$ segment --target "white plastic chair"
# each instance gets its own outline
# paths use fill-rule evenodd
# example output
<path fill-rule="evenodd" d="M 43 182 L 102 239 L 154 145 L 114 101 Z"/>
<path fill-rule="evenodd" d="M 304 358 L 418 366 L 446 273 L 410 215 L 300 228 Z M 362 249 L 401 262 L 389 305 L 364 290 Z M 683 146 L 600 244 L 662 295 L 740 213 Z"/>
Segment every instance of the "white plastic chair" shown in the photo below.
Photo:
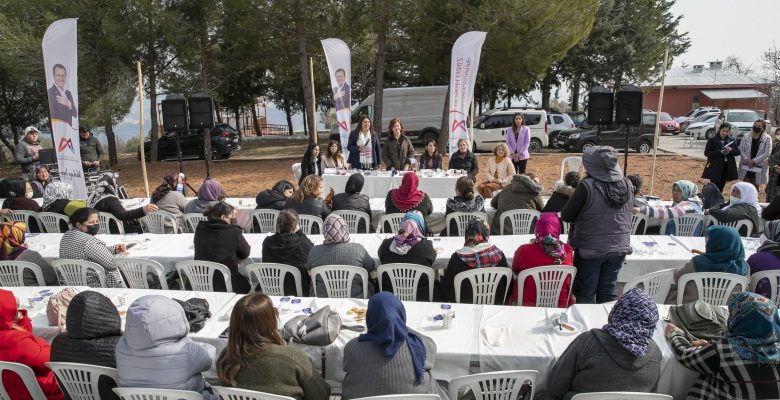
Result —
<path fill-rule="evenodd" d="M 318 233 L 321 234 L 323 233 L 323 221 L 320 217 L 309 215 L 303 214 L 299 214 L 299 218 L 301 229 L 306 235 L 311 235 L 313 231 L 313 227 L 316 225 L 318 228 Z"/>
<path fill-rule="evenodd" d="M 749 285 L 749 279 L 744 276 L 728 273 L 700 272 L 684 274 L 680 277 L 677 286 L 678 291 L 677 300 L 677 304 L 683 304 L 683 298 L 686 286 L 689 281 L 695 283 L 698 293 L 698 299 L 702 300 L 713 305 L 726 305 L 729 298 L 735 288 L 739 285 L 741 291 L 747 290 Z"/>
<path fill-rule="evenodd" d="M 248 277 L 250 285 L 253 289 L 259 283 L 261 293 L 271 296 L 284 296 L 284 281 L 287 274 L 291 274 L 294 278 L 296 289 L 296 294 L 299 298 L 303 296 L 302 285 L 302 279 L 300 271 L 296 267 L 284 264 L 274 263 L 252 263 L 245 267 Z"/>
<path fill-rule="evenodd" d="M 565 176 L 568 172 L 574 171 L 579 172 L 582 166 L 582 157 L 578 156 L 571 156 L 563 159 L 561 163 L 561 170 L 560 181 L 564 180 Z"/>
<path fill-rule="evenodd" d="M 115 258 L 114 263 L 121 272 L 129 288 L 138 289 L 150 289 L 147 278 L 147 273 L 153 273 L 158 277 L 162 290 L 168 290 L 168 287 L 163 266 L 158 261 L 138 258 Z"/>
<path fill-rule="evenodd" d="M 202 221 L 207 221 L 207 217 L 200 213 L 187 213 L 182 216 L 184 220 L 186 228 L 191 232 L 194 233 L 198 224 Z"/>
<path fill-rule="evenodd" d="M 769 299 L 773 301 L 777 304 L 780 302 L 780 270 L 768 270 L 766 271 L 762 271 L 751 274 L 750 279 L 750 291 L 755 293 L 758 283 L 765 278 L 769 283 L 771 292 L 770 293 Z"/>
<path fill-rule="evenodd" d="M 711 218 L 713 225 L 724 226 L 729 226 L 734 228 L 737 230 L 738 234 L 742 228 L 746 228 L 746 233 L 743 237 L 751 237 L 754 229 L 753 224 L 750 220 L 745 219 L 731 222 L 721 222 L 714 218 Z"/>
<path fill-rule="evenodd" d="M 696 236 L 703 236 L 703 233 L 709 222 L 709 217 L 702 214 L 689 213 L 669 220 L 665 220 L 660 231 L 662 235 L 666 235 L 667 225 L 672 222 L 675 226 L 675 236 L 687 237 Z M 701 234 L 695 235 L 697 227 L 701 227 Z"/>
<path fill-rule="evenodd" d="M 591 393 L 582 393 L 574 395 L 570 400 L 672 400 L 673 397 L 669 395 L 653 393 L 627 392 L 593 392 Z"/>
<path fill-rule="evenodd" d="M 61 222 L 64 222 L 66 226 L 70 226 L 69 222 L 68 217 L 62 214 L 50 212 L 38 212 L 38 218 L 41 222 L 46 233 L 62 233 Z"/>
<path fill-rule="evenodd" d="M 15 373 L 19 376 L 33 400 L 46 400 L 47 398 L 40 387 L 33 371 L 29 366 L 23 364 L 11 362 L 0 361 L 0 375 L 5 371 L 9 371 Z M 13 398 L 9 395 L 1 380 L 0 382 L 0 400 L 10 400 Z"/>
<path fill-rule="evenodd" d="M 558 308 L 565 281 L 570 278 L 570 285 L 565 297 L 568 300 L 571 294 L 574 278 L 576 275 L 576 268 L 569 266 L 550 265 L 526 269 L 520 272 L 517 279 L 518 291 L 518 303 L 522 305 L 522 301 L 524 292 L 524 284 L 527 278 L 531 278 L 535 284 L 536 292 L 536 302 L 535 307 L 539 307 Z"/>
<path fill-rule="evenodd" d="M 295 182 L 299 182 L 302 174 L 301 163 L 294 163 L 292 166 L 292 171 L 294 175 Z"/>
<path fill-rule="evenodd" d="M 474 395 L 475 400 L 513 400 L 518 398 L 519 391 L 525 383 L 530 383 L 531 387 L 531 393 L 527 398 L 533 399 L 536 386 L 536 381 L 539 373 L 535 370 L 514 370 L 510 371 L 505 371 L 482 373 L 463 376 L 451 379 L 449 383 L 449 393 L 450 399 L 459 399 L 458 393 L 468 387 Z"/>
<path fill-rule="evenodd" d="M 180 390 L 166 389 L 121 387 L 123 388 L 114 388 L 113 391 L 118 395 L 121 400 L 203 400 L 202 394 L 197 392 Z"/>
<path fill-rule="evenodd" d="M 436 394 L 395 394 L 393 395 L 387 395 L 356 398 L 352 400 L 440 400 L 440 396 Z"/>
<path fill-rule="evenodd" d="M 469 224 L 473 218 L 478 218 L 486 222 L 488 221 L 487 214 L 483 212 L 454 212 L 447 215 L 445 220 L 446 226 L 447 236 L 463 236 Z M 457 234 L 450 231 L 451 225 L 451 221 L 455 220 L 457 225 Z"/>
<path fill-rule="evenodd" d="M 64 362 L 47 362 L 46 364 L 56 376 L 61 389 L 68 394 L 71 399 L 86 400 L 101 400 L 99 390 L 99 380 L 100 376 L 106 376 L 110 378 L 115 382 L 118 382 L 117 372 L 114 368 L 76 363 Z"/>
<path fill-rule="evenodd" d="M 35 276 L 37 282 L 37 286 L 46 286 L 41 267 L 34 263 L 23 261 L 0 261 L 0 286 L 5 287 L 20 287 L 25 286 L 24 281 L 24 269 L 30 269 Z"/>
<path fill-rule="evenodd" d="M 559 211 L 557 214 L 560 224 L 560 233 L 561 235 L 570 233 L 571 225 L 569 222 L 564 222 L 561 217 L 561 213 Z"/>
<path fill-rule="evenodd" d="M 254 233 L 274 233 L 276 230 L 276 222 L 280 211 L 271 209 L 255 209 L 250 212 L 250 216 L 253 222 L 252 227 Z M 259 231 L 255 232 L 254 229 L 255 224 L 259 227 Z"/>
<path fill-rule="evenodd" d="M 310 272 L 313 288 L 312 296 L 317 297 L 317 278 L 321 278 L 325 287 L 328 298 L 351 298 L 351 293 L 352 281 L 357 276 L 361 277 L 363 289 L 363 299 L 368 298 L 368 273 L 365 269 L 358 267 L 346 265 L 325 265 L 312 268 Z"/>
<path fill-rule="evenodd" d="M 178 233 L 178 223 L 176 217 L 172 213 L 165 211 L 159 210 L 147 214 L 141 219 L 145 224 L 148 232 L 156 234 L 166 234 L 166 222 L 169 222 L 174 234 Z"/>
<path fill-rule="evenodd" d="M 111 226 L 112 221 L 118 229 L 118 234 L 125 234 L 123 222 L 117 218 L 112 214 L 104 212 L 98 212 L 100 232 L 102 234 L 111 234 L 110 226 Z"/>
<path fill-rule="evenodd" d="M 401 221 L 403 220 L 404 214 L 402 213 L 392 213 L 390 214 L 386 214 L 381 217 L 377 226 L 377 233 L 397 233 L 400 229 Z M 384 229 L 386 224 L 389 224 L 389 230 Z"/>
<path fill-rule="evenodd" d="M 663 270 L 654 272 L 637 277 L 630 280 L 624 285 L 623 292 L 624 293 L 633 288 L 641 285 L 641 289 L 658 304 L 664 304 L 674 279 L 674 273 L 677 269 L 665 269 Z"/>
<path fill-rule="evenodd" d="M 637 214 L 632 214 L 632 221 L 631 234 L 636 235 L 644 235 L 648 226 L 649 220 L 648 215 L 640 213 L 635 213 Z M 663 234 L 663 232 L 660 233 Z"/>
<path fill-rule="evenodd" d="M 63 280 L 65 285 L 70 286 L 89 286 L 87 278 L 89 269 L 97 275 L 100 283 L 100 287 L 106 288 L 106 273 L 104 268 L 99 264 L 85 260 L 67 259 L 56 259 L 49 262 L 52 267 Z"/>
<path fill-rule="evenodd" d="M 27 226 L 27 232 L 29 232 L 30 220 L 35 221 L 39 229 L 43 229 L 42 224 L 38 217 L 38 213 L 33 211 L 25 210 L 15 210 L 9 215 L 3 217 L 7 221 L 16 221 L 25 223 Z"/>
<path fill-rule="evenodd" d="M 538 220 L 541 214 L 539 211 L 527 209 L 522 209 L 518 210 L 512 210 L 503 212 L 500 216 L 496 216 L 500 218 L 500 224 L 501 234 L 504 234 L 504 227 L 506 219 L 510 219 L 513 235 L 530 234 L 532 225 L 534 221 Z"/>
<path fill-rule="evenodd" d="M 199 260 L 176 262 L 175 267 L 182 282 L 185 282 L 185 276 L 190 284 L 192 291 L 199 291 L 214 292 L 213 285 L 214 275 L 216 271 L 222 273 L 226 288 L 227 293 L 233 292 L 231 278 L 231 272 L 227 267 L 219 263 Z"/>
<path fill-rule="evenodd" d="M 295 398 L 268 393 L 224 386 L 211 386 L 221 400 L 293 400 Z"/>
<path fill-rule="evenodd" d="M 461 286 L 463 280 L 468 279 L 471 285 L 473 295 L 472 304 L 494 304 L 498 294 L 502 295 L 501 299 L 505 299 L 507 291 L 511 285 L 512 273 L 511 268 L 495 267 L 489 268 L 482 268 L 470 270 L 458 273 L 454 279 L 454 283 L 456 302 L 460 304 Z M 498 287 L 503 278 L 505 278 L 506 286 L 503 294 L 498 293 Z"/>
<path fill-rule="evenodd" d="M 370 218 L 368 214 L 364 212 L 359 211 L 347 210 L 336 210 L 331 213 L 341 216 L 345 221 L 348 225 L 350 233 L 369 233 L 370 225 Z M 359 225 L 361 221 L 364 221 L 364 232 L 359 232 Z"/>
<path fill-rule="evenodd" d="M 380 291 L 382 290 L 383 274 L 387 274 L 391 284 L 393 293 L 402 301 L 417 301 L 417 289 L 421 278 L 424 274 L 428 277 L 429 295 L 429 301 L 433 301 L 434 279 L 434 270 L 430 267 L 416 264 L 400 263 L 392 263 L 379 266 L 377 270 Z"/>

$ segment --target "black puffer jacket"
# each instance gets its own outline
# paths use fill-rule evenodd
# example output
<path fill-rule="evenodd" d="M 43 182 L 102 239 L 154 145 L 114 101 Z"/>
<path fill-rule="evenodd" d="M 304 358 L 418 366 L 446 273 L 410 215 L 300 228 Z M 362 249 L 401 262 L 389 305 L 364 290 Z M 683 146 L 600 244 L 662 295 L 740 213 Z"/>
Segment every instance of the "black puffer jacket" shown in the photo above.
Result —
<path fill-rule="evenodd" d="M 333 198 L 333 202 L 332 211 L 342 210 L 355 211 L 359 211 L 367 213 L 369 217 L 369 223 L 371 222 L 372 214 L 370 206 L 370 200 L 368 196 L 360 193 L 338 193 Z M 369 233 L 366 229 L 365 225 L 362 221 L 359 223 L 358 230 L 359 233 Z"/>
<path fill-rule="evenodd" d="M 282 211 L 280 210 L 284 209 L 287 198 L 281 193 L 272 189 L 268 189 L 259 193 L 256 197 L 256 209 L 272 209 Z"/>
<path fill-rule="evenodd" d="M 295 233 L 276 233 L 265 238 L 262 244 L 262 258 L 263 262 L 286 264 L 298 268 L 301 274 L 303 296 L 306 296 L 309 290 L 310 282 L 308 271 L 305 267 L 308 256 L 313 244 L 309 238 L 300 230 Z M 285 295 L 297 295 L 293 277 L 288 273 L 284 282 L 284 291 Z"/>

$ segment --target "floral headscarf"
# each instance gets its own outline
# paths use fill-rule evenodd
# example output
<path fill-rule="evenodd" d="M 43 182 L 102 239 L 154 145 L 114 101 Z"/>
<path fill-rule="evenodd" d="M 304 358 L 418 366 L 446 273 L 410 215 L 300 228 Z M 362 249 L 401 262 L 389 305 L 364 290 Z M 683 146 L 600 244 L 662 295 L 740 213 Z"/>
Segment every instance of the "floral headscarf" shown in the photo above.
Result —
<path fill-rule="evenodd" d="M 176 180 L 178 173 L 170 172 L 163 177 L 163 183 L 156 188 L 151 197 L 151 203 L 155 204 L 164 198 L 171 190 L 175 189 L 176 185 Z"/>
<path fill-rule="evenodd" d="M 646 355 L 659 318 L 658 309 L 654 301 L 642 290 L 634 287 L 622 295 L 615 304 L 608 317 L 608 323 L 602 328 L 616 339 L 620 345 L 628 350 L 638 358 L 642 358 Z"/>
<path fill-rule="evenodd" d="M 539 244 L 544 252 L 549 256 L 554 259 L 554 265 L 559 265 L 563 263 L 567 257 L 564 245 L 559 239 L 560 235 L 560 224 L 557 215 L 551 212 L 544 212 L 540 217 L 535 226 L 535 238 L 531 240 L 531 243 Z"/>
<path fill-rule="evenodd" d="M 760 365 L 773 366 L 780 366 L 780 319 L 776 305 L 768 299 L 758 294 L 747 292 L 741 292 L 733 295 L 728 301 L 729 317 L 727 323 L 727 333 L 725 337 L 740 358 L 746 361 L 754 361 Z"/>
<path fill-rule="evenodd" d="M 3 222 L 0 226 L 0 243 L 2 247 L 2 251 L 0 253 L 0 259 L 5 260 L 15 260 L 18 255 L 28 247 L 24 244 L 25 240 L 26 224 L 22 222 Z"/>
<path fill-rule="evenodd" d="M 117 184 L 113 173 L 103 173 L 98 179 L 97 185 L 93 193 L 89 196 L 87 204 L 89 208 L 94 208 L 96 204 L 104 199 L 117 196 Z"/>
<path fill-rule="evenodd" d="M 70 199 L 72 195 L 73 189 L 71 185 L 63 182 L 58 181 L 54 181 L 47 185 L 44 191 L 42 207 L 45 209 L 55 202 L 57 200 L 66 199 Z"/>
<path fill-rule="evenodd" d="M 424 239 L 424 235 L 421 231 L 419 226 L 412 217 L 417 214 L 413 212 L 409 212 L 404 217 L 401 223 L 401 228 L 391 244 L 389 250 L 394 253 L 401 255 L 405 255 L 415 245 Z"/>
<path fill-rule="evenodd" d="M 474 218 L 466 229 L 465 236 L 464 247 L 456 251 L 457 257 L 471 268 L 476 268 L 495 267 L 504 257 L 503 252 L 494 245 L 489 242 L 489 229 L 485 221 L 478 218 Z"/>

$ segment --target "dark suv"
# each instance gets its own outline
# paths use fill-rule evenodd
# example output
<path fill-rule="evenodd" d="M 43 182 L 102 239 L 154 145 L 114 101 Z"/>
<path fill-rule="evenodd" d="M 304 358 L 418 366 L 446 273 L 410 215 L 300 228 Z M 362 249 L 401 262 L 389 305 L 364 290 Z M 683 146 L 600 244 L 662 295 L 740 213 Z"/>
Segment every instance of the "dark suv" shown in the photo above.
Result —
<path fill-rule="evenodd" d="M 557 147 L 564 149 L 568 152 L 581 152 L 586 148 L 597 145 L 606 145 L 611 146 L 617 149 L 621 149 L 625 147 L 626 136 L 625 129 L 629 129 L 629 147 L 634 149 L 637 153 L 649 153 L 652 149 L 656 114 L 645 112 L 642 116 L 642 124 L 637 126 L 630 126 L 626 128 L 618 125 L 603 126 L 600 135 L 596 126 L 590 125 L 586 121 L 581 124 L 579 128 L 561 131 L 558 135 L 556 142 Z"/>
<path fill-rule="evenodd" d="M 227 124 L 219 124 L 212 129 L 210 134 L 212 159 L 228 158 L 235 151 L 240 149 L 240 140 L 238 132 Z M 197 159 L 204 158 L 204 141 L 202 129 L 194 129 L 180 134 L 180 144 L 183 159 Z M 176 134 L 172 132 L 166 132 L 158 141 L 157 161 L 170 160 L 177 160 Z M 150 162 L 150 141 L 145 141 L 144 146 L 146 160 Z M 137 158 L 140 162 L 140 145 L 137 152 Z"/>

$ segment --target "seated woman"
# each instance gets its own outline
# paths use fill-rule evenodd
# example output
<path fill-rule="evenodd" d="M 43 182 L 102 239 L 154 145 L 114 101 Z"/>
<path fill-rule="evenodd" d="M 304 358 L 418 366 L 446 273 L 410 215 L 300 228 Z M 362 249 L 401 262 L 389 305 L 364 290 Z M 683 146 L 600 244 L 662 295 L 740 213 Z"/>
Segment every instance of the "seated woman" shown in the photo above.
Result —
<path fill-rule="evenodd" d="M 431 241 L 425 238 L 424 220 L 421 214 L 415 211 L 409 211 L 404 217 L 401 223 L 400 229 L 396 236 L 384 239 L 378 249 L 378 256 L 381 264 L 402 263 L 416 264 L 428 267 L 432 267 L 436 259 L 436 253 Z M 422 276 L 418 284 L 417 301 L 431 301 L 429 294 L 429 285 L 434 283 L 428 281 L 427 276 Z M 389 276 L 384 276 L 382 280 L 383 286 L 380 290 L 393 291 Z M 466 176 L 462 178 L 471 181 Z"/>
<path fill-rule="evenodd" d="M 514 175 L 510 185 L 491 199 L 491 206 L 497 210 L 491 224 L 491 233 L 508 235 L 512 234 L 512 225 L 509 223 L 505 223 L 504 232 L 500 232 L 502 214 L 507 211 L 522 209 L 527 209 L 539 211 L 543 209 L 544 205 L 541 195 L 543 188 L 534 174 L 530 173 L 522 175 Z"/>
<path fill-rule="evenodd" d="M 758 237 L 759 217 L 762 211 L 758 201 L 758 193 L 756 189 L 752 184 L 745 182 L 739 182 L 732 186 L 730 200 L 728 204 L 723 204 L 716 208 L 712 208 L 705 211 L 705 215 L 710 215 L 720 222 L 727 223 L 742 220 L 749 220 L 752 224 L 753 228 L 752 237 Z M 746 235 L 746 231 L 740 231 L 740 234 Z"/>
<path fill-rule="evenodd" d="M 321 198 L 323 187 L 323 182 L 321 176 L 311 175 L 302 180 L 298 189 L 294 191 L 292 197 L 287 200 L 284 207 L 294 209 L 300 215 L 310 215 L 320 217 L 324 221 L 330 213 L 330 208 Z M 317 234 L 319 233 L 316 228 L 311 232 Z"/>
<path fill-rule="evenodd" d="M 456 182 L 455 191 L 457 196 L 447 199 L 446 208 L 445 221 L 447 215 L 456 212 L 485 212 L 484 203 L 484 198 L 480 195 L 474 193 L 474 183 L 469 177 L 460 177 Z M 450 221 L 450 231 L 455 236 L 459 235 L 457 221 Z M 446 226 L 441 235 L 447 235 Z"/>
<path fill-rule="evenodd" d="M 41 212 L 50 212 L 62 214 L 68 216 L 72 215 L 75 211 L 81 208 L 85 208 L 87 204 L 85 200 L 71 200 L 73 189 L 70 184 L 58 181 L 49 183 L 44 192 Z"/>
<path fill-rule="evenodd" d="M 69 362 L 116 368 L 115 350 L 122 333 L 122 321 L 115 306 L 109 298 L 95 291 L 85 291 L 77 294 L 71 300 L 67 308 L 66 320 L 67 332 L 61 333 L 54 338 L 51 347 L 51 362 Z M 112 390 L 116 386 L 116 382 L 107 377 L 101 376 L 99 383 L 99 391 L 101 399 L 114 399 L 118 398 Z"/>
<path fill-rule="evenodd" d="M 455 288 L 454 279 L 458 273 L 475 269 L 492 267 L 509 268 L 506 258 L 503 252 L 489 241 L 489 229 L 486 222 L 474 217 L 467 228 L 465 234 L 464 247 L 452 254 L 441 282 L 441 288 L 446 301 L 455 302 Z M 467 279 L 461 287 L 460 303 L 472 303 L 473 291 Z M 497 286 L 497 293 L 502 294 L 496 296 L 495 305 L 505 304 L 506 299 L 503 295 L 511 283 L 503 280 Z"/>
<path fill-rule="evenodd" d="M 306 296 L 310 287 L 310 280 L 306 266 L 307 259 L 313 245 L 312 241 L 302 232 L 298 215 L 293 209 L 284 209 L 277 216 L 275 233 L 266 237 L 262 244 L 262 258 L 263 262 L 286 264 L 298 268 L 301 274 L 303 295 Z M 287 274 L 284 283 L 284 295 L 297 295 L 293 277 Z"/>
<path fill-rule="evenodd" d="M 631 210 L 635 213 L 640 213 L 646 215 L 652 219 L 659 219 L 666 220 L 675 218 L 689 213 L 700 214 L 704 212 L 701 199 L 697 195 L 698 189 L 695 183 L 685 180 L 681 180 L 674 183 L 672 187 L 672 206 L 666 206 L 662 205 L 656 206 L 647 206 L 635 207 Z M 676 234 L 676 229 L 674 224 L 668 222 L 666 231 L 661 234 L 672 235 Z M 703 227 L 701 225 L 694 230 L 694 235 L 702 235 Z"/>
<path fill-rule="evenodd" d="M 286 201 L 292 196 L 294 189 L 293 185 L 288 180 L 280 180 L 271 189 L 267 189 L 257 194 L 256 199 L 256 209 L 271 209 L 280 211 L 285 208 Z"/>
<path fill-rule="evenodd" d="M 218 202 L 210 207 L 204 214 L 208 221 L 200 221 L 195 230 L 193 246 L 194 250 L 194 259 L 219 263 L 230 269 L 232 288 L 235 293 L 247 293 L 251 290 L 246 276 L 242 275 L 239 271 L 239 263 L 250 256 L 251 247 L 244 238 L 242 228 L 232 223 L 236 217 L 238 211 L 232 206 L 223 202 Z M 224 277 L 219 274 L 214 274 L 213 288 L 215 292 L 226 292 Z"/>
<path fill-rule="evenodd" d="M 87 202 L 87 206 L 94 209 L 98 212 L 105 212 L 113 215 L 124 223 L 124 230 L 128 233 L 142 233 L 141 225 L 137 220 L 149 213 L 158 210 L 157 205 L 151 204 L 131 210 L 126 210 L 117 197 L 118 189 L 113 173 L 104 173 L 99 178 L 94 192 L 90 195 Z M 120 232 L 117 230 L 111 229 L 112 235 Z"/>
<path fill-rule="evenodd" d="M 673 282 L 678 282 L 681 276 L 688 273 L 701 272 L 711 272 L 730 273 L 744 276 L 748 276 L 750 270 L 745 260 L 745 251 L 740 236 L 734 228 L 726 226 L 710 226 L 705 231 L 705 241 L 706 251 L 692 250 L 693 254 L 698 254 L 683 266 L 674 272 Z M 694 284 L 689 282 L 684 289 L 683 303 L 695 301 L 698 297 L 698 293 Z M 673 283 L 666 300 L 666 304 L 677 304 L 677 291 L 682 290 Z"/>
<path fill-rule="evenodd" d="M 216 352 L 214 346 L 193 341 L 188 335 L 190 327 L 183 308 L 175 300 L 159 295 L 147 295 L 137 299 L 128 307 L 124 334 L 119 340 L 116 347 L 116 367 L 119 387 L 134 387 L 161 388 L 199 392 L 203 395 L 204 400 L 217 400 L 217 396 L 213 395 L 201 373 L 210 369 Z"/>
<path fill-rule="evenodd" d="M 432 203 L 428 195 L 418 189 L 419 179 L 415 173 L 405 173 L 399 188 L 390 190 L 386 197 L 385 204 L 385 214 L 400 213 L 405 213 L 411 211 L 419 211 L 425 217 L 431 214 L 433 209 Z"/>
<path fill-rule="evenodd" d="M 322 168 L 327 168 L 346 169 L 346 160 L 341 150 L 341 146 L 339 142 L 335 140 L 331 140 L 328 145 L 327 149 L 325 153 L 321 158 L 322 164 L 321 162 Z"/>
<path fill-rule="evenodd" d="M 320 155 L 320 149 L 318 144 L 310 144 L 307 149 L 302 158 L 301 165 L 301 175 L 299 179 L 299 186 L 303 179 L 310 175 L 321 176 L 323 172 Z"/>
<path fill-rule="evenodd" d="M 442 155 L 438 151 L 438 147 L 436 139 L 429 139 L 426 143 L 424 151 L 421 155 L 419 161 L 419 169 L 428 169 L 435 170 L 443 168 Z"/>
<path fill-rule="evenodd" d="M 309 358 L 303 351 L 291 345 L 287 345 L 280 334 L 279 315 L 270 298 L 262 293 L 252 293 L 238 300 L 231 312 L 227 344 L 217 360 L 216 367 L 219 378 L 222 384 L 232 387 L 290 397 L 299 400 L 328 400 L 331 391 L 329 385 L 322 379 Z"/>
<path fill-rule="evenodd" d="M 579 183 L 580 177 L 579 173 L 575 171 L 569 171 L 564 177 L 564 181 L 556 181 L 552 194 L 542 209 L 541 212 L 548 212 L 559 213 L 567 203 Z"/>
<path fill-rule="evenodd" d="M 607 324 L 602 328 L 597 328 L 586 331 L 575 338 L 558 359 L 548 374 L 549 380 L 544 400 L 557 400 L 568 399 L 579 393 L 617 391 L 646 392 L 655 392 L 660 378 L 662 357 L 661 349 L 652 339 L 659 317 L 657 305 L 642 289 L 633 288 L 622 295 L 610 311 Z"/>
<path fill-rule="evenodd" d="M 60 241 L 59 254 L 59 259 L 71 259 L 91 261 L 101 265 L 105 270 L 107 288 L 117 287 L 124 288 L 125 285 L 120 272 L 113 261 L 114 255 L 126 253 L 126 247 L 123 243 L 108 247 L 99 239 L 95 237 L 99 230 L 98 211 L 90 208 L 81 208 L 73 213 L 70 218 L 71 229 L 64 233 Z M 98 276 L 91 270 L 87 271 L 87 282 L 90 287 L 100 287 Z"/>
<path fill-rule="evenodd" d="M 722 339 L 707 341 L 690 341 L 682 330 L 670 323 L 666 325 L 665 334 L 678 361 L 687 368 L 699 375 L 687 395 L 687 399 L 727 399 L 780 399 L 780 385 L 777 378 L 777 370 L 780 363 L 780 353 L 778 349 L 780 338 L 780 318 L 775 304 L 770 300 L 760 295 L 747 292 L 741 292 L 732 296 L 728 302 L 729 315 L 727 323 L 727 329 Z"/>
<path fill-rule="evenodd" d="M 363 233 L 369 233 L 372 216 L 372 212 L 370 206 L 370 200 L 368 196 L 360 193 L 364 184 L 364 177 L 360 174 L 353 174 L 348 179 L 345 186 L 345 191 L 334 195 L 332 203 L 332 211 L 342 210 L 359 211 L 366 213 L 369 218 L 369 225 L 367 228 L 361 220 L 358 225 L 358 232 Z"/>
<path fill-rule="evenodd" d="M 314 246 L 309 253 L 307 261 L 307 268 L 311 269 L 318 266 L 329 265 L 349 265 L 365 269 L 370 274 L 375 268 L 375 262 L 362 245 L 355 243 L 350 243 L 349 230 L 345 221 L 339 216 L 331 213 L 324 222 L 323 244 Z M 355 277 L 352 283 L 350 297 L 357 298 L 364 298 L 363 284 L 359 277 Z M 323 282 L 318 281 L 316 297 L 328 297 Z M 375 292 L 373 284 L 369 280 L 367 296 Z"/>
<path fill-rule="evenodd" d="M 764 230 L 762 235 L 765 239 L 761 246 L 756 250 L 757 251 L 746 260 L 750 270 L 750 274 L 754 274 L 761 271 L 780 270 L 780 221 L 770 221 L 764 224 Z M 765 297 L 771 297 L 771 286 L 767 279 L 761 279 L 755 288 L 755 292 Z"/>
<path fill-rule="evenodd" d="M 18 179 L 11 180 L 7 179 L 2 181 L 1 185 L 6 186 L 5 191 L 8 195 L 2 205 L 2 209 L 23 210 L 38 212 L 41 210 L 41 206 L 33 199 L 34 195 L 31 184 L 23 180 Z"/>
<path fill-rule="evenodd" d="M 171 172 L 165 175 L 163 179 L 163 183 L 156 188 L 151 197 L 151 204 L 156 205 L 159 210 L 168 212 L 172 214 L 177 218 L 178 224 L 178 229 L 180 232 L 185 231 L 185 224 L 182 217 L 189 201 L 177 189 L 178 184 L 182 183 L 181 179 L 178 173 Z M 172 226 L 166 220 L 166 231 L 171 228 L 172 231 Z"/>
<path fill-rule="evenodd" d="M 35 167 L 35 178 L 30 182 L 32 186 L 34 195 L 33 194 L 33 198 L 42 198 L 46 187 L 51 181 L 51 180 L 48 168 L 46 165 L 39 165 Z"/>
<path fill-rule="evenodd" d="M 439 386 L 431 371 L 434 367 L 437 349 L 433 340 L 407 327 L 405 309 L 399 298 L 388 292 L 380 292 L 369 299 L 366 315 L 367 332 L 350 340 L 344 348 L 343 368 L 345 375 L 342 387 L 342 398 L 346 400 L 366 397 L 399 394 L 437 394 L 443 400 L 448 400 L 448 393 Z"/>
<path fill-rule="evenodd" d="M 0 261 L 22 261 L 31 262 L 39 266 L 42 271 L 45 285 L 54 286 L 58 286 L 58 279 L 56 273 L 46 260 L 39 253 L 34 250 L 29 249 L 25 243 L 26 227 L 25 223 L 21 222 L 3 222 L 0 226 Z M 33 272 L 26 268 L 23 273 L 24 286 L 40 286 Z"/>
<path fill-rule="evenodd" d="M 213 205 L 224 200 L 227 196 L 222 187 L 219 181 L 212 178 L 207 178 L 202 184 L 198 191 L 197 198 L 190 201 L 185 208 L 185 213 L 202 213 L 209 209 Z"/>
<path fill-rule="evenodd" d="M 0 359 L 3 361 L 20 363 L 30 367 L 35 375 L 35 379 L 48 400 L 62 400 L 63 396 L 53 373 L 45 364 L 50 361 L 50 346 L 45 340 L 34 335 L 32 323 L 25 310 L 17 310 L 17 301 L 12 292 L 0 289 Z M 21 379 L 16 374 L 8 373 L 2 376 L 2 384 L 11 399 L 30 399 L 30 395 Z"/>
<path fill-rule="evenodd" d="M 500 143 L 494 146 L 493 152 L 494 156 L 487 159 L 487 166 L 482 174 L 482 183 L 479 184 L 478 189 L 479 193 L 485 198 L 491 198 L 494 192 L 502 189 L 512 181 L 512 176 L 515 175 L 515 168 L 509 156 L 507 147 L 504 143 Z"/>
<path fill-rule="evenodd" d="M 573 251 L 569 244 L 560 241 L 560 223 L 557 214 L 546 212 L 541 215 L 534 228 L 535 238 L 528 244 L 521 245 L 515 252 L 512 265 L 512 269 L 515 274 L 527 269 L 545 266 L 573 266 Z M 536 286 L 533 279 L 529 278 L 522 282 L 516 282 L 508 304 L 514 305 L 521 301 L 523 306 L 536 306 Z M 567 278 L 563 286 L 557 307 L 566 308 L 574 304 L 573 294 L 565 295 L 570 290 L 571 280 Z M 522 284 L 524 288 L 523 298 L 518 300 L 518 287 Z"/>
<path fill-rule="evenodd" d="M 628 175 L 626 178 L 630 181 L 634 188 L 634 207 L 648 206 L 648 200 L 646 196 L 641 193 L 643 182 L 640 176 L 636 174 Z"/>
<path fill-rule="evenodd" d="M 479 171 L 478 162 L 475 155 L 470 151 L 468 149 L 468 142 L 464 139 L 459 139 L 457 143 L 458 151 L 450 155 L 448 166 L 448 169 L 461 170 L 465 170 L 468 175 L 471 179 L 476 181 L 476 178 Z"/>

